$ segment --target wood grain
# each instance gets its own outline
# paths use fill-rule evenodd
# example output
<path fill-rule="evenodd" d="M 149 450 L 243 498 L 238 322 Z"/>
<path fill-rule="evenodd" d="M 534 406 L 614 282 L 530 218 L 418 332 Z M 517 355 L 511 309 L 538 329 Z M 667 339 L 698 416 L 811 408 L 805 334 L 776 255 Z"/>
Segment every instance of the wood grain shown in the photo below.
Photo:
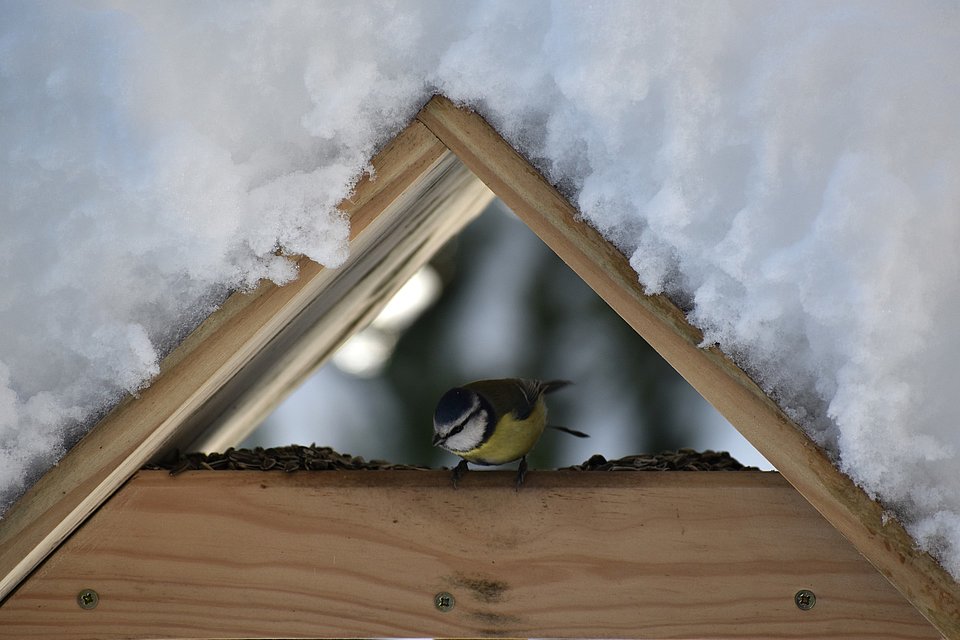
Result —
<path fill-rule="evenodd" d="M 947 637 L 960 639 L 960 587 L 934 559 L 917 549 L 913 540 L 898 523 L 885 517 L 883 508 L 840 472 L 827 457 L 740 368 L 715 347 L 699 348 L 703 335 L 687 321 L 682 312 L 665 296 L 646 296 L 626 258 L 594 229 L 578 218 L 576 209 L 478 115 L 458 107 L 445 98 L 436 97 L 417 117 L 435 134 L 623 318 L 756 447 L 811 504 L 846 537 Z"/>
<path fill-rule="evenodd" d="M 188 472 L 174 478 L 163 472 L 141 472 L 112 498 L 0 607 L 0 638 L 444 637 L 459 636 L 706 638 L 936 638 L 936 631 L 831 527 L 775 472 L 532 472 L 520 493 L 512 490 L 512 472 L 472 472 L 457 491 L 450 487 L 449 472 Z M 81 610 L 74 599 L 81 588 L 93 588 L 101 597 L 96 610 Z M 792 598 L 801 587 L 815 591 L 817 603 L 811 611 L 799 611 Z M 455 595 L 453 611 L 437 612 L 432 598 L 443 590 Z"/>
<path fill-rule="evenodd" d="M 235 294 L 162 362 L 161 373 L 138 397 L 128 399 L 108 415 L 0 519 L 0 598 L 4 597 L 77 526 L 153 455 L 162 450 L 218 392 L 310 305 L 311 301 L 331 282 L 330 274 L 312 260 L 299 260 L 300 279 L 280 288 L 266 282 L 251 293 Z M 384 231 L 375 222 L 385 210 L 401 213 L 394 204 L 450 157 L 446 148 L 423 126 L 414 122 L 374 159 L 375 179 L 362 179 L 350 201 L 343 205 L 351 220 L 352 242 L 367 242 L 368 232 Z M 355 310 L 361 315 L 369 311 L 361 306 Z M 390 282 L 390 273 L 383 273 L 384 282 Z M 348 324 L 349 329 L 357 329 L 358 323 Z"/>

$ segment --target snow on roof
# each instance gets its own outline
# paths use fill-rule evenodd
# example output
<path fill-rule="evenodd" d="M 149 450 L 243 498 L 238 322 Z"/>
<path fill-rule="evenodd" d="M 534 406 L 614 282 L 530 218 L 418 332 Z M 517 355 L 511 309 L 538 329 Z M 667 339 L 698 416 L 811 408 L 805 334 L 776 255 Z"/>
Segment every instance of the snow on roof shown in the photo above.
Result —
<path fill-rule="evenodd" d="M 648 291 L 667 293 L 682 303 L 707 338 L 737 359 L 859 484 L 889 505 L 917 539 L 960 578 L 960 431 L 956 424 L 960 303 L 960 89 L 953 70 L 960 55 L 960 9 L 940 4 L 813 3 L 453 2 L 405 3 L 149 3 L 3 3 L 0 24 L 0 259 L 5 282 L 0 293 L 0 507 L 4 508 L 109 406 L 156 375 L 159 358 L 222 300 L 227 291 L 267 278 L 284 283 L 297 275 L 276 248 L 336 266 L 345 256 L 347 227 L 334 205 L 347 195 L 377 147 L 394 135 L 435 91 L 474 107 L 567 193 L 589 221 L 625 251 Z"/>

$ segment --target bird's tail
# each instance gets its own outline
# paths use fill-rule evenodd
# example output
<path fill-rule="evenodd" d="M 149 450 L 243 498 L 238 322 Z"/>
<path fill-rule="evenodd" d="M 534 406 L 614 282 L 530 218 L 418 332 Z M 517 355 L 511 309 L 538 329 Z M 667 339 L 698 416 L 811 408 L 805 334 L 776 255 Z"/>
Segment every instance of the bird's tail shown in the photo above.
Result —
<path fill-rule="evenodd" d="M 554 380 L 550 381 L 540 381 L 540 394 L 547 394 L 572 384 L 570 380 Z M 548 425 L 548 427 L 581 438 L 586 438 L 590 436 L 583 432 L 562 426 L 552 425 Z"/>
<path fill-rule="evenodd" d="M 567 427 L 555 425 L 548 425 L 548 428 L 554 429 L 568 434 L 580 438 L 587 438 L 591 436 L 581 431 L 575 430 Z"/>
<path fill-rule="evenodd" d="M 574 383 L 568 380 L 554 380 L 550 381 L 540 381 L 540 392 L 543 394 L 548 394 Z"/>

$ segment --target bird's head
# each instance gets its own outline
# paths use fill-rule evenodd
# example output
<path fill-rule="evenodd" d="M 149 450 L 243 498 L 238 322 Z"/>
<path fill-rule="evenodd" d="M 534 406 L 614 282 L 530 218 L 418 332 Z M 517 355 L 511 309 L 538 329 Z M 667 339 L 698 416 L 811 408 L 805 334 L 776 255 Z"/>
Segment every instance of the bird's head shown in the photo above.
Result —
<path fill-rule="evenodd" d="M 471 451 L 483 442 L 493 413 L 489 403 L 481 396 L 472 390 L 464 388 L 454 388 L 444 394 L 439 401 L 434 414 L 434 444 L 454 453 Z"/>

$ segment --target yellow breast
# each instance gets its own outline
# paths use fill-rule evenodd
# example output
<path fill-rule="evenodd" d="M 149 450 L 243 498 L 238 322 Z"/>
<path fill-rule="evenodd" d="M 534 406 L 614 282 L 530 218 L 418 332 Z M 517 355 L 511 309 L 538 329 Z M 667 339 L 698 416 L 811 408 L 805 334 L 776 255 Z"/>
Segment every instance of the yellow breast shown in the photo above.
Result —
<path fill-rule="evenodd" d="M 514 420 L 512 413 L 502 417 L 490 439 L 472 451 L 457 454 L 468 461 L 483 464 L 502 464 L 519 459 L 532 449 L 544 431 L 546 419 L 546 410 L 544 402 L 541 397 L 528 418 L 522 421 Z"/>

